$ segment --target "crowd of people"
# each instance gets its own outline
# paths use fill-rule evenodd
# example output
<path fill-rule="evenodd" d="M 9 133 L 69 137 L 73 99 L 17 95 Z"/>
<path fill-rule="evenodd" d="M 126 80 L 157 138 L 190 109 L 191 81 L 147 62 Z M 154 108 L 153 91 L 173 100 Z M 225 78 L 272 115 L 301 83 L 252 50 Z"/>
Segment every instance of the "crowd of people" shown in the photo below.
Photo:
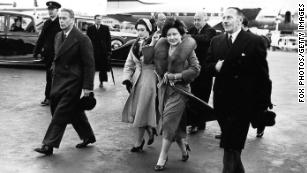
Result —
<path fill-rule="evenodd" d="M 131 123 L 137 130 L 135 142 L 130 151 L 134 152 L 142 152 L 146 142 L 144 133 L 148 134 L 147 146 L 154 142 L 155 136 L 162 135 L 162 142 L 159 157 L 154 167 L 154 171 L 164 171 L 168 158 L 168 152 L 173 142 L 177 143 L 181 153 L 181 161 L 186 162 L 189 158 L 190 147 L 187 140 L 187 126 L 191 126 L 190 133 L 195 133 L 206 128 L 206 119 L 213 110 L 214 116 L 218 122 L 221 130 L 220 141 L 220 147 L 224 149 L 223 164 L 223 173 L 240 173 L 245 172 L 241 159 L 241 153 L 244 147 L 250 124 L 258 114 L 265 111 L 272 105 L 270 100 L 271 92 L 268 64 L 266 60 L 266 47 L 262 38 L 241 28 L 244 16 L 241 10 L 235 7 L 229 7 L 224 12 L 222 21 L 225 32 L 217 35 L 215 30 L 207 23 L 209 19 L 205 12 L 196 12 L 194 18 L 194 27 L 188 30 L 183 22 L 174 18 L 168 18 L 162 13 L 158 13 L 156 21 L 143 18 L 139 19 L 135 25 L 138 35 L 131 48 L 124 66 L 122 83 L 130 94 L 122 110 L 122 122 Z M 76 148 L 83 148 L 96 141 L 92 128 L 79 101 L 83 91 L 84 97 L 93 97 L 93 85 L 95 70 L 99 71 L 100 87 L 104 87 L 102 82 L 107 81 L 107 72 L 110 66 L 107 61 L 111 54 L 110 43 L 110 34 L 108 28 L 100 23 L 101 15 L 95 15 L 96 24 L 88 28 L 87 35 L 82 34 L 74 25 L 74 12 L 69 9 L 62 8 L 58 16 L 57 12 L 61 5 L 51 0 L 47 5 L 51 16 L 45 23 L 34 53 L 35 57 L 44 48 L 47 74 L 46 97 L 42 104 L 46 105 L 50 103 L 52 118 L 41 147 L 34 151 L 47 155 L 53 154 L 53 148 L 58 148 L 67 125 L 71 123 L 82 141 Z M 208 102 L 213 87 L 213 108 L 209 109 L 203 102 Z M 258 126 L 258 137 L 263 136 L 264 126 Z M 202 102 L 195 100 L 191 95 L 199 98 Z"/>

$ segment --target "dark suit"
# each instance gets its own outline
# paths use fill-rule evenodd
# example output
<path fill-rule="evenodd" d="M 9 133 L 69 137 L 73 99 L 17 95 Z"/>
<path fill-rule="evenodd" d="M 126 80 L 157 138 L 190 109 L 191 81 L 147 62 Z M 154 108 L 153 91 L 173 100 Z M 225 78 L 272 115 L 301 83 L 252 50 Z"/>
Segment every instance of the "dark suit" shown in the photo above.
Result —
<path fill-rule="evenodd" d="M 61 30 L 59 22 L 59 18 L 58 17 L 53 21 L 50 19 L 46 20 L 44 24 L 41 32 L 37 41 L 36 46 L 34 50 L 34 54 L 35 56 L 39 54 L 40 52 L 44 59 L 46 70 L 46 80 L 45 95 L 46 99 L 49 99 L 51 86 L 52 78 L 52 73 L 50 70 L 51 65 L 54 58 L 54 44 L 55 36 L 58 32 L 62 31 Z"/>
<path fill-rule="evenodd" d="M 206 24 L 199 32 L 197 28 L 193 27 L 189 30 L 188 34 L 192 34 L 190 35 L 195 39 L 197 44 L 197 48 L 194 50 L 202 68 L 201 72 L 197 79 L 191 83 L 191 91 L 194 95 L 207 102 L 209 101 L 212 85 L 212 76 L 204 72 L 204 62 L 206 61 L 207 57 L 207 51 L 210 45 L 210 43 L 212 39 L 216 34 L 216 32 L 210 25 Z M 208 112 L 201 109 L 202 107 L 199 102 L 194 102 L 190 101 L 189 103 L 189 107 L 187 111 L 189 115 L 189 124 L 193 126 L 196 126 L 201 128 L 205 128 L 206 124 L 205 119 L 206 115 Z"/>
<path fill-rule="evenodd" d="M 96 70 L 101 72 L 99 74 L 100 82 L 107 81 L 108 81 L 107 72 L 110 68 L 109 58 L 111 55 L 111 38 L 110 34 L 109 27 L 105 25 L 99 25 L 98 31 L 96 25 L 91 25 L 93 26 L 88 27 L 87 34 L 91 40 L 92 43 L 94 48 L 94 54 L 95 60 Z"/>
<path fill-rule="evenodd" d="M 65 40 L 63 32 L 59 32 L 56 36 L 55 41 L 55 57 L 52 68 L 53 68 L 53 79 L 50 97 L 51 107 L 52 119 L 43 142 L 43 144 L 53 147 L 59 147 L 62 138 L 67 124 L 71 123 L 81 139 L 87 139 L 94 136 L 92 129 L 88 121 L 84 111 L 80 109 L 79 102 L 82 90 L 83 89 L 93 90 L 93 85 L 95 69 L 92 44 L 91 45 L 90 39 L 74 27 Z"/>
<path fill-rule="evenodd" d="M 208 59 L 205 68 L 207 72 L 216 77 L 213 89 L 214 93 L 214 106 L 222 132 L 221 147 L 226 149 L 243 150 L 249 127 L 250 122 L 257 112 L 266 109 L 270 104 L 270 95 L 268 94 L 267 81 L 269 80 L 268 65 L 266 59 L 267 52 L 263 40 L 258 36 L 241 30 L 232 46 L 229 42 L 226 34 L 224 34 L 214 37 L 208 51 Z M 218 60 L 224 60 L 221 70 L 217 73 L 215 66 Z"/>

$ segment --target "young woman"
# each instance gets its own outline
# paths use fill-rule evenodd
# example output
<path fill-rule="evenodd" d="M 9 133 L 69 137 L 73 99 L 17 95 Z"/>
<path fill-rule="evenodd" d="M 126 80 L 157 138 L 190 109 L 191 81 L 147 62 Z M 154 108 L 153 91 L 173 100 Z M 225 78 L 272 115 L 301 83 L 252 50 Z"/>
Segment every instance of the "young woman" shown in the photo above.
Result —
<path fill-rule="evenodd" d="M 142 50 L 142 48 L 149 44 L 150 44 L 151 40 L 150 36 L 153 31 L 152 25 L 148 19 L 139 19 L 136 24 L 135 27 L 138 33 L 138 37 L 132 46 L 124 66 L 124 73 L 123 82 L 127 89 L 130 94 L 126 103 L 122 114 L 122 118 L 123 122 L 133 123 L 133 126 L 137 128 L 137 137 L 134 146 L 131 150 L 131 152 L 141 152 L 145 143 L 144 136 L 146 130 L 150 138 L 146 144 L 151 145 L 154 141 L 154 135 L 157 134 L 155 129 L 157 125 L 156 110 L 156 77 L 154 71 L 154 66 L 151 60 L 145 62 Z"/>
<path fill-rule="evenodd" d="M 165 24 L 162 30 L 162 36 L 156 44 L 155 49 L 154 56 L 156 69 L 156 73 L 159 79 L 158 87 L 159 109 L 161 115 L 160 122 L 163 139 L 162 140 L 162 146 L 158 161 L 154 168 L 157 171 L 164 170 L 168 157 L 168 152 L 172 142 L 176 142 L 181 150 L 182 156 L 182 161 L 187 161 L 189 157 L 190 146 L 185 142 L 186 134 L 186 118 L 184 113 L 186 104 L 188 97 L 181 91 L 183 90 L 189 92 L 190 90 L 189 83 L 197 77 L 200 71 L 200 66 L 194 51 L 196 47 L 195 40 L 188 36 L 185 36 L 185 26 L 180 20 L 168 19 Z"/>

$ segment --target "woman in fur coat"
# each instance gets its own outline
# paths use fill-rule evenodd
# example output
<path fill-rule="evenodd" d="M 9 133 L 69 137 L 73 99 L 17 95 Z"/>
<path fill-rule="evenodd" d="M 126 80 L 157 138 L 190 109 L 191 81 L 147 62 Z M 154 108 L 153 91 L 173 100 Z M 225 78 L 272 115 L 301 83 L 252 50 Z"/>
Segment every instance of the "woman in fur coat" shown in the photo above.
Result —
<path fill-rule="evenodd" d="M 190 88 L 189 83 L 193 81 L 199 74 L 200 70 L 200 66 L 194 50 L 196 47 L 196 43 L 194 39 L 188 36 L 185 36 L 185 26 L 180 20 L 168 19 L 165 24 L 162 30 L 162 36 L 154 47 L 154 61 L 156 69 L 156 74 L 159 80 L 158 87 L 159 108 L 159 112 L 161 116 L 159 124 L 160 126 L 159 130 L 162 134 L 163 137 L 162 142 L 162 146 L 158 161 L 154 168 L 157 171 L 164 170 L 168 157 L 168 152 L 172 142 L 176 142 L 181 150 L 182 156 L 182 161 L 188 161 L 190 148 L 185 139 L 186 137 L 186 118 L 184 113 L 187 100 L 187 96 L 182 92 L 179 92 L 183 90 L 189 92 Z"/>

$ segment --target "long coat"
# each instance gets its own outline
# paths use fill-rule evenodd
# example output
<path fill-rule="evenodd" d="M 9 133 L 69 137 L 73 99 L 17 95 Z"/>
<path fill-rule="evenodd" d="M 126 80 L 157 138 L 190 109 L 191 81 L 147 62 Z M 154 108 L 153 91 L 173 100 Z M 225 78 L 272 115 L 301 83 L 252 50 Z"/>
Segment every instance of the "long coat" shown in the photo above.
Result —
<path fill-rule="evenodd" d="M 110 63 L 108 59 L 111 55 L 111 38 L 110 34 L 109 27 L 105 25 L 100 25 L 99 29 L 97 31 L 96 25 L 91 25 L 93 26 L 88 27 L 87 34 L 91 40 L 92 44 L 93 44 L 96 70 L 101 71 L 109 71 L 110 67 Z"/>
<path fill-rule="evenodd" d="M 133 127 L 156 127 L 157 123 L 156 92 L 156 76 L 154 72 L 154 66 L 151 60 L 147 59 L 151 57 L 143 57 L 147 55 L 142 55 L 138 59 L 133 51 L 134 46 L 133 45 L 128 56 L 124 67 L 123 76 L 123 81 L 128 80 L 132 82 L 133 86 L 131 90 L 130 94 L 125 104 L 122 114 L 122 121 L 124 122 L 133 123 Z M 137 44 L 138 39 L 137 39 L 134 45 Z M 139 51 L 136 53 L 140 53 Z"/>
<path fill-rule="evenodd" d="M 214 38 L 209 49 L 207 63 L 205 67 L 205 70 L 216 77 L 215 83 L 213 88 L 214 92 L 215 108 L 227 108 L 232 109 L 232 108 L 252 111 L 253 110 L 258 110 L 270 104 L 270 97 L 267 92 L 267 81 L 269 81 L 269 77 L 268 64 L 266 58 L 266 48 L 261 37 L 241 30 L 232 46 L 228 45 L 227 34 L 220 35 Z M 215 67 L 218 60 L 224 60 L 224 62 L 220 72 L 216 72 Z"/>
<path fill-rule="evenodd" d="M 268 84 L 270 82 L 268 70 L 268 64 L 266 60 L 266 48 L 263 41 L 259 36 L 241 30 L 239 33 L 234 43 L 229 43 L 227 34 L 220 35 L 214 38 L 211 43 L 208 53 L 208 60 L 205 69 L 212 75 L 216 77 L 213 89 L 214 93 L 214 106 L 222 132 L 221 147 L 240 150 L 244 148 L 245 141 L 247 136 L 250 121 L 256 116 L 258 111 L 263 111 L 271 104 Z M 216 71 L 215 66 L 218 60 L 224 60 L 223 64 L 219 72 Z"/>
<path fill-rule="evenodd" d="M 92 90 L 93 86 L 95 67 L 93 53 L 93 48 L 89 38 L 85 35 L 80 32 L 77 28 L 73 27 L 73 28 L 65 40 L 63 32 L 59 32 L 56 36 L 55 41 L 55 57 L 52 68 L 53 68 L 53 78 L 51 92 L 50 96 L 51 100 L 51 104 L 53 119 L 53 121 L 56 121 L 60 123 L 69 123 L 77 111 L 80 111 L 79 106 L 79 100 L 81 95 L 82 89 L 87 89 Z M 56 105 L 54 109 L 52 105 Z"/>
<path fill-rule="evenodd" d="M 187 100 L 188 100 L 187 96 L 179 92 L 175 88 L 179 88 L 188 91 L 190 90 L 189 83 L 193 81 L 199 74 L 201 68 L 198 61 L 194 51 L 196 44 L 195 40 L 190 37 L 185 37 L 181 43 L 177 46 L 174 52 L 170 56 L 169 51 L 170 46 L 166 38 L 160 38 L 154 48 L 154 60 L 158 75 L 162 78 L 166 72 L 173 73 L 182 73 L 182 81 L 176 83 L 174 88 L 167 84 L 163 84 L 159 87 L 158 91 L 159 107 L 159 111 L 161 116 L 159 124 L 160 126 L 159 131 L 162 131 L 163 137 L 171 141 L 183 138 L 186 136 L 185 130 L 186 124 L 186 117 L 184 113 Z"/>
<path fill-rule="evenodd" d="M 197 48 L 195 50 L 196 55 L 200 64 L 202 67 L 202 69 L 199 76 L 191 83 L 191 90 L 193 94 L 194 94 L 205 101 L 208 102 L 209 99 L 212 86 L 212 76 L 208 75 L 205 71 L 204 64 L 207 58 L 207 52 L 210 45 L 210 43 L 212 39 L 216 34 L 216 32 L 210 25 L 206 24 L 200 31 L 199 33 L 195 26 L 191 28 L 188 33 L 189 34 L 195 39 L 197 44 Z"/>
<path fill-rule="evenodd" d="M 43 57 L 47 67 L 50 67 L 54 58 L 54 42 L 56 34 L 61 31 L 60 25 L 59 23 L 59 19 L 58 17 L 53 21 L 50 19 L 46 20 L 46 21 L 43 26 L 42 30 L 37 41 L 36 46 L 34 50 L 34 54 L 39 54 L 40 52 Z M 41 52 L 42 50 L 43 48 L 43 52 Z"/>

